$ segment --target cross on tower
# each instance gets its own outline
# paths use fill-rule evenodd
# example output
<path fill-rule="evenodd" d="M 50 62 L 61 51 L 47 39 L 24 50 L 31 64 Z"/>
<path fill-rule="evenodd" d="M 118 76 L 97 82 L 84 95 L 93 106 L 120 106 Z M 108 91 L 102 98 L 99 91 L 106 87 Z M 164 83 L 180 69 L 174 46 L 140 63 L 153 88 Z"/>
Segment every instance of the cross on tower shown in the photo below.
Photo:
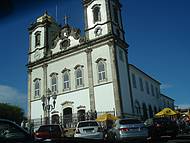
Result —
<path fill-rule="evenodd" d="M 65 15 L 64 18 L 65 25 L 68 24 L 68 18 L 70 17 Z"/>

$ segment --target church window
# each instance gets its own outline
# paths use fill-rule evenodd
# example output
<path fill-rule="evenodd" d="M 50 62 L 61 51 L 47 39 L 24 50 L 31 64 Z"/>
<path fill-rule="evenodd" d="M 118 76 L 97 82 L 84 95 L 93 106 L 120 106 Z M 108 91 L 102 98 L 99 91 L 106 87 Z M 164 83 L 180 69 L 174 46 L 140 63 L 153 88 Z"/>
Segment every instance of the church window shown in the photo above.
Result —
<path fill-rule="evenodd" d="M 120 49 L 119 50 L 119 57 L 121 61 L 124 61 L 123 51 Z"/>
<path fill-rule="evenodd" d="M 151 86 L 151 90 L 153 97 L 155 94 L 154 93 L 154 89 L 152 83 Z"/>
<path fill-rule="evenodd" d="M 66 90 L 70 89 L 70 84 L 69 71 L 67 70 L 68 71 L 64 71 L 63 74 L 63 89 Z"/>
<path fill-rule="evenodd" d="M 158 99 L 159 97 L 159 91 L 157 87 L 155 87 L 156 95 Z"/>
<path fill-rule="evenodd" d="M 57 82 L 57 73 L 53 73 L 49 76 L 51 76 L 51 89 L 52 93 L 57 92 L 57 88 L 58 90 L 57 85 L 58 87 Z"/>
<path fill-rule="evenodd" d="M 40 39 L 41 35 L 40 31 L 37 31 L 35 34 L 35 46 L 40 46 Z"/>
<path fill-rule="evenodd" d="M 98 62 L 98 80 L 101 81 L 105 81 L 106 79 L 106 71 L 105 68 L 106 70 L 105 66 L 105 62 L 101 60 Z"/>
<path fill-rule="evenodd" d="M 34 82 L 34 95 L 35 97 L 39 97 L 40 95 L 40 79 L 35 79 Z"/>
<path fill-rule="evenodd" d="M 143 91 L 144 91 L 143 82 L 142 78 L 140 76 L 139 78 L 140 90 Z"/>
<path fill-rule="evenodd" d="M 78 66 L 76 69 L 76 87 L 80 87 L 83 86 L 83 71 L 81 66 Z"/>
<path fill-rule="evenodd" d="M 134 73 L 133 72 L 132 76 L 133 88 L 137 88 L 136 81 L 136 77 Z"/>
<path fill-rule="evenodd" d="M 149 94 L 149 85 L 147 81 L 145 82 L 147 94 Z"/>
<path fill-rule="evenodd" d="M 136 113 L 137 115 L 141 115 L 141 109 L 140 104 L 136 99 L 135 103 L 135 107 Z"/>
<path fill-rule="evenodd" d="M 119 20 L 118 19 L 118 10 L 115 6 L 113 9 L 114 17 L 115 24 L 116 22 L 117 24 Z"/>
<path fill-rule="evenodd" d="M 92 9 L 93 13 L 93 17 L 94 23 L 100 21 L 101 21 L 101 14 L 100 9 L 100 5 L 97 5 L 93 6 L 93 11 Z"/>

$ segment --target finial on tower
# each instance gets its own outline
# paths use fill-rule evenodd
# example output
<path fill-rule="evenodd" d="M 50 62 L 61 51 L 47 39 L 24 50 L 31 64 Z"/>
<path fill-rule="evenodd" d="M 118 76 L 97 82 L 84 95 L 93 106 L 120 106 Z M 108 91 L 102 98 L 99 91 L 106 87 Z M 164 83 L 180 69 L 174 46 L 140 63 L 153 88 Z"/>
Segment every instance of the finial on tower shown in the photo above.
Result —
<path fill-rule="evenodd" d="M 67 25 L 68 24 L 68 20 L 70 17 L 65 15 L 64 18 L 64 24 Z"/>

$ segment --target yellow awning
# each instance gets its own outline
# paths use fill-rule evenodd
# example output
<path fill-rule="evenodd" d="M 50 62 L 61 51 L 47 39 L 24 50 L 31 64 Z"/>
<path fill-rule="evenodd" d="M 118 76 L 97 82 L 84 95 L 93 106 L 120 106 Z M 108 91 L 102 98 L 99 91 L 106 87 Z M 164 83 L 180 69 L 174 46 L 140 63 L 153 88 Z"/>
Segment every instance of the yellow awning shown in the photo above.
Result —
<path fill-rule="evenodd" d="M 154 115 L 157 116 L 170 116 L 178 114 L 177 112 L 169 108 L 165 108 L 156 114 Z"/>
<path fill-rule="evenodd" d="M 100 122 L 108 120 L 117 120 L 119 118 L 111 114 L 106 113 L 104 114 L 103 114 L 97 117 L 96 121 Z"/>

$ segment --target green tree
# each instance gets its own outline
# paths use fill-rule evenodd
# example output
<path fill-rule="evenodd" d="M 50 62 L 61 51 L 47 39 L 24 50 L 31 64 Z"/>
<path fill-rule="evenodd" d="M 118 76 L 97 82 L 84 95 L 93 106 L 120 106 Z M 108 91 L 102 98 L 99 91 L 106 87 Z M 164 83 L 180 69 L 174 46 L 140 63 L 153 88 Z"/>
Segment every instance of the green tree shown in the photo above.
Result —
<path fill-rule="evenodd" d="M 21 123 L 24 118 L 25 120 L 24 114 L 24 110 L 21 108 L 17 106 L 8 104 L 6 103 L 0 103 L 0 118 L 3 119 L 7 119 L 17 123 L 18 124 L 20 124 Z"/>

